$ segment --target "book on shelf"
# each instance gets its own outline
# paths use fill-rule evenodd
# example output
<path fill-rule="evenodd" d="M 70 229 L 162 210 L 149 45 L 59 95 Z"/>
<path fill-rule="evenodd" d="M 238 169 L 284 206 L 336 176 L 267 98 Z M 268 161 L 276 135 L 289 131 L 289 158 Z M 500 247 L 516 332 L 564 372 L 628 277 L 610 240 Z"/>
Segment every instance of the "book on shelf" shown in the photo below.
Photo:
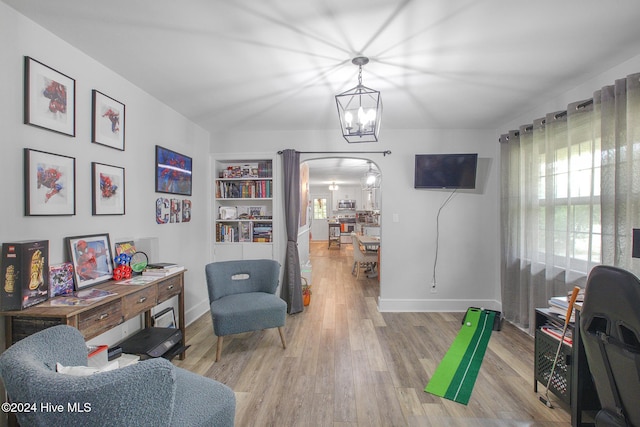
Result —
<path fill-rule="evenodd" d="M 562 329 L 551 325 L 545 325 L 540 328 L 541 331 L 559 341 L 562 337 Z M 573 343 L 572 330 L 567 330 L 564 337 L 563 342 L 571 347 Z"/>
<path fill-rule="evenodd" d="M 567 317 L 566 316 L 568 306 L 566 307 L 561 307 L 554 305 L 550 304 L 548 310 L 552 313 L 556 314 L 560 318 L 563 320 Z M 575 310 L 573 310 L 569 321 L 574 323 L 575 319 Z"/>
<path fill-rule="evenodd" d="M 180 266 L 176 263 L 162 262 L 158 263 L 149 263 L 146 268 L 149 269 L 164 269 L 177 267 Z"/>
<path fill-rule="evenodd" d="M 127 285 L 145 285 L 155 280 L 157 280 L 157 276 L 147 276 L 137 275 L 130 278 L 131 279 L 127 279 L 117 282 L 116 283 L 116 284 Z"/>
<path fill-rule="evenodd" d="M 569 302 L 566 296 L 557 296 L 555 297 L 551 297 L 548 302 L 550 306 L 554 306 L 559 308 L 563 308 L 566 311 L 569 305 Z"/>
<path fill-rule="evenodd" d="M 175 265 L 175 266 L 167 268 L 157 268 L 145 269 L 142 273 L 143 276 L 164 277 L 184 270 L 184 266 L 179 265 Z"/>

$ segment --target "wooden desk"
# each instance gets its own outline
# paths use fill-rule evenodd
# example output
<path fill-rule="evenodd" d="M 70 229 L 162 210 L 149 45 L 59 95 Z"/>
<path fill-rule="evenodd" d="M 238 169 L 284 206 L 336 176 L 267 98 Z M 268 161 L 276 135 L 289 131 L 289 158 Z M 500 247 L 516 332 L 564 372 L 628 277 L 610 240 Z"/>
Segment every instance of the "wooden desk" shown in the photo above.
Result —
<path fill-rule="evenodd" d="M 106 282 L 95 286 L 96 289 L 102 289 L 117 294 L 85 306 L 57 306 L 51 305 L 51 300 L 19 311 L 5 311 L 0 313 L 5 319 L 5 344 L 6 348 L 23 338 L 45 328 L 60 324 L 66 324 L 79 329 L 87 341 L 140 314 L 144 314 L 144 327 L 151 327 L 151 309 L 157 305 L 174 296 L 178 296 L 178 326 L 183 334 L 182 345 L 186 342 L 184 311 L 184 270 L 153 281 L 143 285 L 131 285 L 117 284 L 113 281 Z M 183 360 L 186 353 L 182 352 L 179 357 Z"/>

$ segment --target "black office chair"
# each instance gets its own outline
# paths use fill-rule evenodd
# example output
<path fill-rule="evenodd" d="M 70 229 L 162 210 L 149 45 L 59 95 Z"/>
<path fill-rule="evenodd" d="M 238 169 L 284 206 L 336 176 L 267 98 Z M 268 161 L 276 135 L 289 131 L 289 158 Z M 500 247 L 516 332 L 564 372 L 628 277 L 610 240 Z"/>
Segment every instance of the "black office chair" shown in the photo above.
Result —
<path fill-rule="evenodd" d="M 630 272 L 612 266 L 595 266 L 590 273 L 586 287 L 580 322 L 581 335 L 590 369 L 602 408 L 596 416 L 596 426 L 640 426 L 640 280 Z"/>

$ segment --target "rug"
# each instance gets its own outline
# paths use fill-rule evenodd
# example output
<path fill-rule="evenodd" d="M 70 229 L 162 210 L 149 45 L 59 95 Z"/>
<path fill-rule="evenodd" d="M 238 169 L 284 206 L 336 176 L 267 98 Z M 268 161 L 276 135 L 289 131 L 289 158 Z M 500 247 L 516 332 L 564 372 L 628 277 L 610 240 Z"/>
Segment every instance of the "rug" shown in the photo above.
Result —
<path fill-rule="evenodd" d="M 424 391 L 453 401 L 467 405 L 469 401 L 493 328 L 496 312 L 491 310 L 484 310 L 476 308 L 469 308 L 466 314 L 460 330 L 454 341 L 435 371 Z"/>

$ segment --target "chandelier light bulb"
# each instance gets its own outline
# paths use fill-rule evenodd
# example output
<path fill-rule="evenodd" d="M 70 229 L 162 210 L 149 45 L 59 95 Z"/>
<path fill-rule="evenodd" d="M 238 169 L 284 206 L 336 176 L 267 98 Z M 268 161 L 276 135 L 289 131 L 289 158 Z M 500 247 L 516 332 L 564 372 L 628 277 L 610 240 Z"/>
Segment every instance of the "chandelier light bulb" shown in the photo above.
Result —
<path fill-rule="evenodd" d="M 364 109 L 361 107 L 359 107 L 358 112 L 358 124 L 362 126 L 363 126 L 366 124 L 367 120 L 367 114 L 365 114 Z"/>
<path fill-rule="evenodd" d="M 347 111 L 344 115 L 345 121 L 347 125 L 347 128 L 351 128 L 352 126 L 353 116 L 351 112 Z"/>

